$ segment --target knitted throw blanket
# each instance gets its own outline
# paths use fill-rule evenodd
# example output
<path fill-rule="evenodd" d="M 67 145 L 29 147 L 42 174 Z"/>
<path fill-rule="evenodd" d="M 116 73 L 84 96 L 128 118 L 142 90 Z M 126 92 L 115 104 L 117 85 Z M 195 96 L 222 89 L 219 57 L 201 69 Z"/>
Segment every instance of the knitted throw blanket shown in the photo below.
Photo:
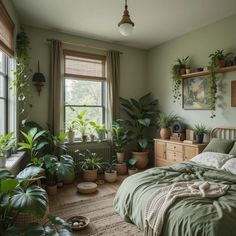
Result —
<path fill-rule="evenodd" d="M 180 198 L 195 197 L 216 198 L 221 196 L 225 194 L 230 187 L 227 185 L 220 184 L 209 182 L 181 182 L 179 183 L 175 183 L 169 186 L 161 188 L 152 194 L 146 206 L 144 219 L 145 221 L 145 225 L 144 236 L 160 236 L 164 222 L 165 215 L 172 204 L 174 204 L 176 200 Z"/>

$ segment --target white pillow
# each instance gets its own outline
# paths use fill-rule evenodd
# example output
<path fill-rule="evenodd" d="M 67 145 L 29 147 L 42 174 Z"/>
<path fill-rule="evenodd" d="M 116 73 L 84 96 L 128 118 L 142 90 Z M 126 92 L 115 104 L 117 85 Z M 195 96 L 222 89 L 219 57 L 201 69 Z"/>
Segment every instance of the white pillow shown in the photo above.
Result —
<path fill-rule="evenodd" d="M 236 175 L 236 158 L 233 158 L 229 160 L 220 168 L 223 169 L 231 173 Z"/>
<path fill-rule="evenodd" d="M 234 155 L 225 154 L 221 153 L 213 152 L 203 152 L 192 158 L 191 161 L 195 162 L 196 163 L 211 167 L 220 168 L 230 159 L 234 157 Z"/>

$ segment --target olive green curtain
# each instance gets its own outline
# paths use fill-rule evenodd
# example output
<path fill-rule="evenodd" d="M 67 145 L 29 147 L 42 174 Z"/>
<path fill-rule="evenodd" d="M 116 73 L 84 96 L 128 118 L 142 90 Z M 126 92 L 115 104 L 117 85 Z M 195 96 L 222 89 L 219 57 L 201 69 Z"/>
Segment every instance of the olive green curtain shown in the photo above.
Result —
<path fill-rule="evenodd" d="M 54 135 L 57 135 L 62 131 L 63 123 L 64 108 L 63 106 L 64 102 L 63 97 L 64 96 L 63 91 L 63 57 L 62 43 L 60 41 L 56 40 L 51 40 L 50 51 L 50 70 L 49 91 L 49 112 L 48 110 L 49 118 L 49 122 L 48 122 L 51 130 Z"/>
<path fill-rule="evenodd" d="M 108 51 L 107 56 L 107 69 L 108 77 L 107 75 L 108 101 L 108 128 L 111 128 L 111 124 L 113 120 L 119 118 L 120 114 L 120 103 L 119 99 L 120 95 L 120 52 L 116 51 Z"/>

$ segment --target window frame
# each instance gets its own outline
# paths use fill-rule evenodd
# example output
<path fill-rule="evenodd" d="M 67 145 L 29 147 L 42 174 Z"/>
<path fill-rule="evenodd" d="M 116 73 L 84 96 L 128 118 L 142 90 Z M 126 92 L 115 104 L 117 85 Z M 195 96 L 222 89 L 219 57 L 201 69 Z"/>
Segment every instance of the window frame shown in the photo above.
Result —
<path fill-rule="evenodd" d="M 5 109 L 4 119 L 5 121 L 4 127 L 5 129 L 3 135 L 6 135 L 9 131 L 9 93 L 8 89 L 9 83 L 9 59 L 7 55 L 3 52 L 2 51 L 3 59 L 4 66 L 3 67 L 3 71 L 0 71 L 0 75 L 5 79 L 4 84 L 5 97 L 3 96 L 2 98 L 0 95 L 0 100 L 2 100 L 4 101 Z"/>
<path fill-rule="evenodd" d="M 66 122 L 66 108 L 70 107 L 75 108 L 86 108 L 97 107 L 102 108 L 102 124 L 106 125 L 106 73 L 106 56 L 102 55 L 86 53 L 82 52 L 67 50 L 63 50 L 64 56 L 64 130 L 66 130 L 65 124 Z M 83 81 L 81 80 L 88 81 L 101 82 L 101 94 L 102 92 L 101 101 L 101 105 L 84 105 L 66 104 L 66 80 L 74 80 Z M 66 73 L 66 56 L 83 57 L 87 59 L 92 59 L 101 60 L 102 62 L 102 77 L 83 75 Z M 76 136 L 75 140 L 79 140 L 78 136 L 77 138 Z"/>

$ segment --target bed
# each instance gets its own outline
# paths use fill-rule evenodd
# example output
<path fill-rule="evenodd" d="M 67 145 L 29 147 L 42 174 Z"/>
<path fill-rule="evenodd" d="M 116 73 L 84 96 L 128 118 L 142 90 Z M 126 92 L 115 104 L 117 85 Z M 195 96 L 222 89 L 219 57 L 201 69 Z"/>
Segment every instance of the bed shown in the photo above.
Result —
<path fill-rule="evenodd" d="M 114 207 L 124 220 L 136 224 L 142 230 L 144 230 L 144 220 L 145 208 L 150 198 L 155 191 L 171 184 L 179 182 L 189 182 L 206 181 L 228 185 L 230 187 L 226 194 L 217 198 L 212 199 L 199 197 L 179 199 L 170 207 L 165 215 L 165 218 L 161 233 L 162 236 L 188 236 L 192 235 L 197 236 L 231 236 L 236 235 L 236 171 L 234 172 L 236 168 L 236 154 L 228 154 L 229 152 L 236 151 L 236 128 L 227 128 L 222 127 L 213 129 L 211 136 L 212 141 L 210 143 L 207 151 L 194 160 L 183 162 L 175 166 L 170 167 L 152 168 L 140 173 L 136 174 L 125 179 L 118 190 L 114 200 Z M 217 141 L 216 147 L 219 159 L 208 162 L 203 162 L 209 159 L 204 157 L 215 153 L 211 144 L 213 140 Z M 228 147 L 227 154 L 219 154 L 221 143 L 225 144 L 227 142 L 232 144 Z"/>

